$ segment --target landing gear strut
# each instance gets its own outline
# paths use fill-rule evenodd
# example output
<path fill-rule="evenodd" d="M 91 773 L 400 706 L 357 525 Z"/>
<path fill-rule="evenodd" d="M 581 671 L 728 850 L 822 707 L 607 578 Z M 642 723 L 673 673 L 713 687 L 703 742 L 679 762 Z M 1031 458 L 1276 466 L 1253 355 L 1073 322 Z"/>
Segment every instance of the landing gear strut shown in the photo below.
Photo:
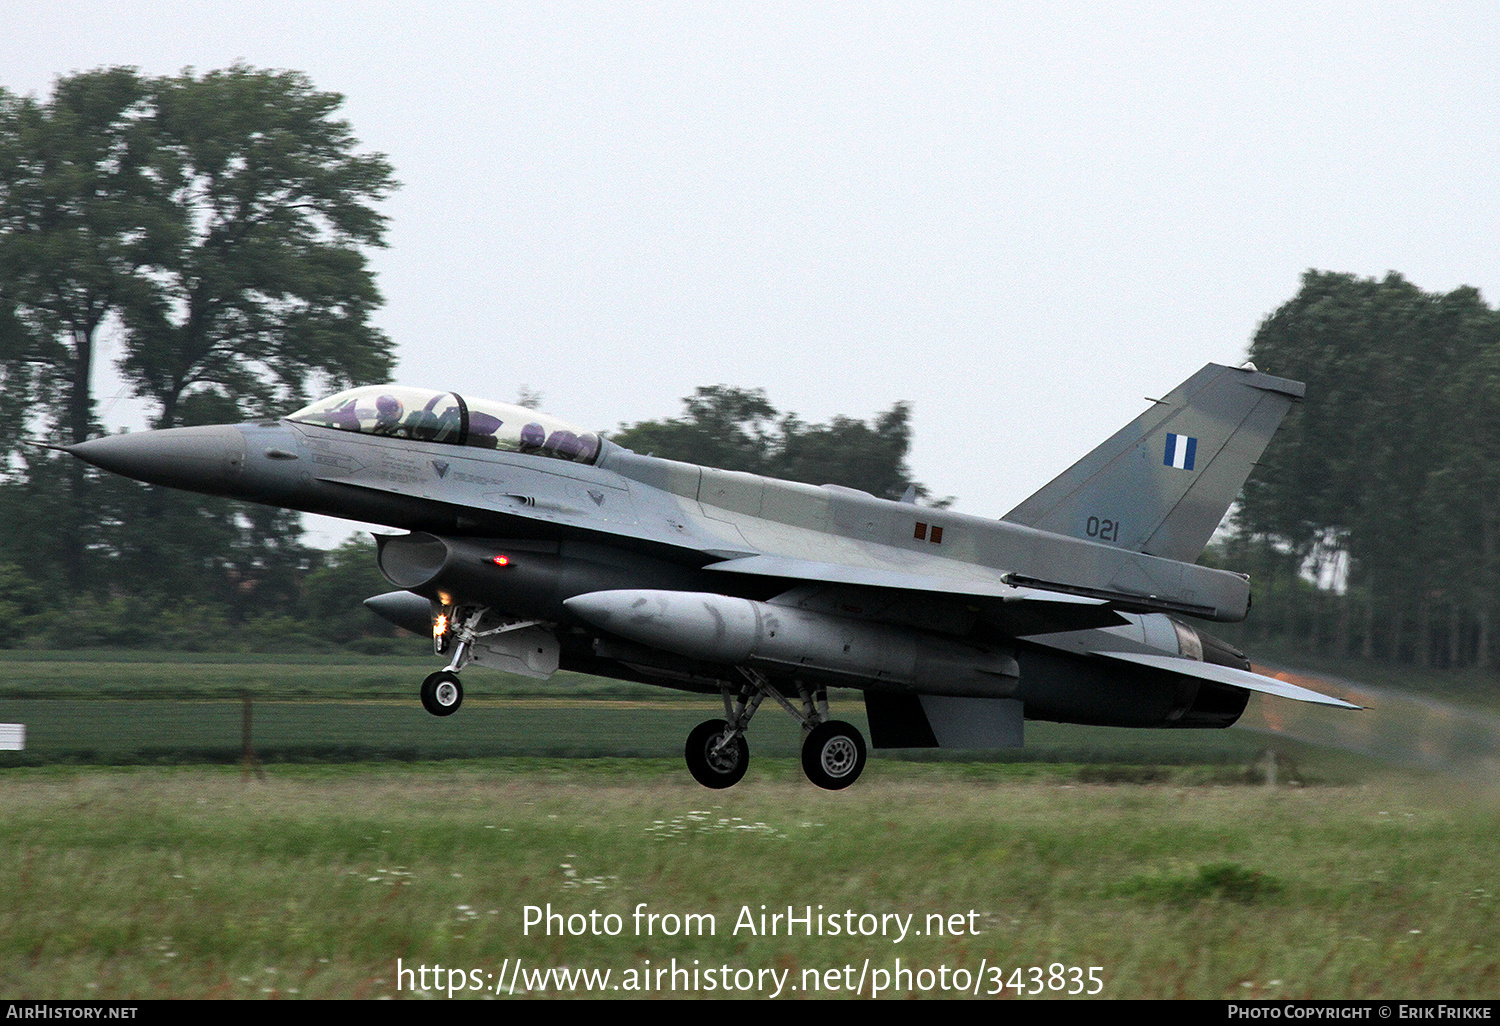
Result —
<path fill-rule="evenodd" d="M 446 608 L 434 621 L 434 649 L 439 656 L 455 645 L 454 654 L 447 667 L 428 676 L 421 685 L 420 696 L 424 709 L 435 716 L 447 716 L 457 711 L 464 696 L 458 672 L 474 659 L 473 645 L 477 639 L 533 626 L 540 622 L 536 620 L 505 622 L 491 629 L 480 631 L 478 626 L 489 611 L 487 607 Z"/>
<path fill-rule="evenodd" d="M 706 721 L 694 729 L 688 737 L 685 752 L 688 768 L 697 781 L 710 788 L 720 789 L 732 786 L 744 776 L 750 758 L 744 732 L 760 703 L 769 696 L 803 725 L 805 737 L 802 749 L 802 765 L 807 778 L 819 787 L 831 790 L 845 789 L 859 778 L 866 761 L 866 745 L 860 732 L 849 723 L 829 719 L 826 690 L 819 688 L 814 692 L 797 682 L 803 708 L 799 711 L 760 672 L 740 666 L 745 683 L 734 693 L 727 684 L 721 685 L 727 718 Z"/>

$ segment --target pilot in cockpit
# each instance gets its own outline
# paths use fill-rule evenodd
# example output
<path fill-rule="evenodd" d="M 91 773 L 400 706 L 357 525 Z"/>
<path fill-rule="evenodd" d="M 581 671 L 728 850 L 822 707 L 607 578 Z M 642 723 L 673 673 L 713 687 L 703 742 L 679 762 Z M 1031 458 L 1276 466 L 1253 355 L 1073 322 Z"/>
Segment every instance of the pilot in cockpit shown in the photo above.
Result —
<path fill-rule="evenodd" d="M 467 440 L 468 445 L 486 448 L 496 448 L 498 444 L 497 432 L 504 422 L 499 418 L 487 413 L 471 411 L 469 419 L 469 434 Z"/>
<path fill-rule="evenodd" d="M 376 421 L 370 432 L 379 435 L 395 435 L 399 427 L 404 410 L 403 404 L 394 396 L 383 394 L 376 399 Z"/>
<path fill-rule="evenodd" d="M 547 433 L 544 427 L 540 423 L 532 422 L 521 428 L 518 451 L 524 453 L 534 453 L 541 450 L 546 441 Z"/>

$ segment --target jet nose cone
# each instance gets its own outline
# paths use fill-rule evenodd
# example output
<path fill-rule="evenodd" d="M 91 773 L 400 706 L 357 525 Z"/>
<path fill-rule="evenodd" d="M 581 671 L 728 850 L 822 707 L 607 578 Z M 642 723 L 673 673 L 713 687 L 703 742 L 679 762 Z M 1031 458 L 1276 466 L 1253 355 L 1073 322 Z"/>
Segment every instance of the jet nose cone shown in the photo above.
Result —
<path fill-rule="evenodd" d="M 214 494 L 232 494 L 244 464 L 246 448 L 244 435 L 236 428 L 228 425 L 178 428 L 108 436 L 68 446 L 66 452 L 103 469 L 144 482 Z"/>

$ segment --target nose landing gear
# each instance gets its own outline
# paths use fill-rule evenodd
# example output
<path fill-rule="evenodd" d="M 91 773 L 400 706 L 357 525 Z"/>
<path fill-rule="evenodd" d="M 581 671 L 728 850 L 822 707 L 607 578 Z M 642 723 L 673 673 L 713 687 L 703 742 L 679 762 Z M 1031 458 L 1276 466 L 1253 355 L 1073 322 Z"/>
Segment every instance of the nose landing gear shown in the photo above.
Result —
<path fill-rule="evenodd" d="M 463 691 L 458 672 L 475 659 L 474 644 L 477 639 L 508 633 L 537 625 L 541 621 L 533 620 L 505 622 L 489 630 L 479 630 L 479 625 L 489 611 L 487 607 L 463 607 L 446 610 L 435 619 L 433 627 L 434 649 L 441 656 L 453 645 L 454 653 L 448 666 L 427 676 L 420 688 L 421 703 L 426 711 L 436 716 L 447 716 L 457 711 L 462 703 Z"/>
<path fill-rule="evenodd" d="M 430 674 L 424 681 L 420 690 L 421 702 L 426 711 L 436 716 L 447 716 L 457 711 L 462 702 L 463 694 L 461 682 L 456 672 L 442 670 Z"/>

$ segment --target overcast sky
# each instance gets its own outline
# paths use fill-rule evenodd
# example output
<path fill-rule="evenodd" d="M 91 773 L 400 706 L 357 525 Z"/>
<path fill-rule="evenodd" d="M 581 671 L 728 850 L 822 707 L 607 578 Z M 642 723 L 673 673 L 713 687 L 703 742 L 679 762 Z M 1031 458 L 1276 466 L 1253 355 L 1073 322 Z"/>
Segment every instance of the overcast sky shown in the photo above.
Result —
<path fill-rule="evenodd" d="M 56 75 L 121 63 L 154 74 L 246 64 L 306 71 L 318 87 L 346 95 L 345 113 L 365 148 L 388 154 L 404 187 L 387 202 L 390 248 L 373 256 L 387 303 L 376 319 L 399 346 L 398 380 L 510 401 L 523 384 L 541 392 L 546 410 L 594 429 L 677 414 L 680 398 L 704 383 L 764 387 L 775 405 L 817 422 L 839 413 L 866 418 L 904 399 L 914 404 L 914 474 L 965 512 L 998 517 L 1207 361 L 1239 363 L 1259 320 L 1291 297 L 1308 267 L 1376 277 L 1395 269 L 1427 291 L 1474 285 L 1493 303 L 1500 288 L 1500 4 L 1484 3 L 1359 4 L 673 3 L 289 3 L 1 2 L 0 86 L 46 96 Z M 106 406 L 119 382 L 103 374 L 95 391 Z M 111 404 L 106 420 L 128 422 L 128 402 Z"/>

